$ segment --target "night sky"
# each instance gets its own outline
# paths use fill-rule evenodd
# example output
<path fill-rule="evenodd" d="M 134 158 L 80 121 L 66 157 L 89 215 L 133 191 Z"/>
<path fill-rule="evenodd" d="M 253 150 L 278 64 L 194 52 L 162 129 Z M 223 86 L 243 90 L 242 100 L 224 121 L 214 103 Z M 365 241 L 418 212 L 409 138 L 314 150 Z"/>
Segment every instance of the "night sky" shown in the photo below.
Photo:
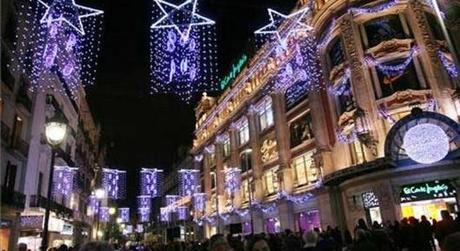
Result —
<path fill-rule="evenodd" d="M 168 169 L 177 159 L 177 149 L 184 145 L 191 145 L 195 121 L 193 109 L 195 104 L 189 105 L 182 103 L 172 95 L 148 95 L 149 79 L 149 32 L 151 10 L 156 6 L 152 0 L 100 0 L 76 1 L 81 4 L 104 10 L 104 32 L 96 82 L 95 86 L 88 88 L 88 98 L 94 115 L 102 127 L 103 139 L 107 146 L 108 154 L 106 162 L 109 166 L 128 170 L 128 194 L 132 199 L 137 193 L 137 172 L 140 167 L 147 166 Z M 283 13 L 289 12 L 295 5 L 296 0 L 199 0 L 199 13 L 216 21 L 218 43 L 219 79 L 229 71 L 231 64 L 239 58 L 242 53 L 251 51 L 250 40 L 254 38 L 253 31 L 268 23 L 269 19 L 266 8 L 272 8 Z M 171 0 L 175 5 L 183 1 Z M 128 204 L 134 206 L 133 201 L 129 199 Z"/>

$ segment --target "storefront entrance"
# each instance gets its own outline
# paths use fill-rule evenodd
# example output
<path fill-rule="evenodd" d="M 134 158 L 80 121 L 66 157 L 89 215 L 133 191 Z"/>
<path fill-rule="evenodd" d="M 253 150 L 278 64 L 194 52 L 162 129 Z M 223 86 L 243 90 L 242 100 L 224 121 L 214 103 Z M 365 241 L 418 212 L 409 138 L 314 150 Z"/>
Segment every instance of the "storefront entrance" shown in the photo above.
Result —
<path fill-rule="evenodd" d="M 406 185 L 401 188 L 401 211 L 402 217 L 413 217 L 420 219 L 423 214 L 429 219 L 441 220 L 440 212 L 443 210 L 447 210 L 452 214 L 458 212 L 458 209 L 456 197 L 456 191 L 449 180 L 438 180 L 434 181 L 407 185 Z"/>

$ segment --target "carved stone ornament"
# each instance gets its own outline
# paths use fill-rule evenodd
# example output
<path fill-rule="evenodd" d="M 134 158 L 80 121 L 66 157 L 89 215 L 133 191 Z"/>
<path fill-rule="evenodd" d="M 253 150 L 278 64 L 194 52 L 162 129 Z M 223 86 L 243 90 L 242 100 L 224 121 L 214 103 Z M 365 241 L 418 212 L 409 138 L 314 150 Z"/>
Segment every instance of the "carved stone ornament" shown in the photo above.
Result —
<path fill-rule="evenodd" d="M 382 42 L 378 45 L 374 47 L 367 50 L 366 53 L 372 56 L 373 58 L 377 58 L 386 56 L 390 56 L 393 54 L 397 54 L 411 51 L 412 45 L 415 41 L 412 39 L 393 39 L 385 41 Z"/>
<path fill-rule="evenodd" d="M 261 159 L 263 163 L 266 163 L 277 158 L 278 156 L 277 148 L 277 144 L 276 140 L 272 139 L 267 139 L 265 140 L 264 140 L 260 149 L 261 155 Z"/>

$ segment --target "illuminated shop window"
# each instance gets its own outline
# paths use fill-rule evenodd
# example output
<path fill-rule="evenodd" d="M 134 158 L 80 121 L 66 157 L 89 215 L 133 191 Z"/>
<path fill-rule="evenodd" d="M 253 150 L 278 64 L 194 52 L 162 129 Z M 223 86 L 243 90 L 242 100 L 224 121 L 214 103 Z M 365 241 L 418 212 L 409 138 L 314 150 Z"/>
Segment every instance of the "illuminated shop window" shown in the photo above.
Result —
<path fill-rule="evenodd" d="M 298 157 L 293 160 L 292 165 L 294 169 L 295 174 L 295 178 L 297 186 L 301 186 L 310 183 L 314 182 L 318 180 L 318 175 L 319 175 L 313 159 L 313 153 L 309 152 Z"/>
<path fill-rule="evenodd" d="M 390 15 L 370 20 L 364 24 L 364 28 L 367 39 L 367 48 L 373 47 L 378 45 L 382 42 L 387 41 L 393 39 L 403 39 L 408 37 L 403 27 L 400 16 L 396 14 L 397 15 Z"/>
<path fill-rule="evenodd" d="M 313 138 L 312 124 L 312 120 L 311 115 L 309 112 L 292 122 L 289 128 L 290 130 L 290 147 L 292 148 L 297 146 L 308 140 Z"/>
<path fill-rule="evenodd" d="M 259 121 L 260 129 L 262 131 L 267 128 L 273 125 L 274 121 L 273 117 L 272 104 L 271 99 L 265 99 L 259 107 L 258 117 Z"/>
<path fill-rule="evenodd" d="M 223 141 L 223 154 L 225 158 L 230 156 L 231 154 L 231 148 L 230 139 L 228 134 L 227 133 Z"/>
<path fill-rule="evenodd" d="M 249 179 L 244 179 L 241 184 L 241 192 L 242 202 L 244 203 L 249 201 L 249 197 L 250 195 L 252 200 L 253 198 L 253 193 L 250 193 L 249 188 Z"/>
<path fill-rule="evenodd" d="M 207 165 L 208 167 L 212 167 L 216 165 L 216 162 L 215 153 L 209 153 L 211 154 L 207 154 L 206 157 Z"/>
<path fill-rule="evenodd" d="M 238 130 L 239 141 L 239 145 L 241 146 L 245 144 L 249 141 L 249 128 L 248 121 L 249 120 L 245 119 L 241 122 L 240 127 Z"/>
<path fill-rule="evenodd" d="M 384 73 L 377 69 L 376 70 L 378 78 L 379 83 L 376 87 L 376 94 L 377 98 L 382 98 L 387 97 L 399 91 L 409 90 L 418 90 L 423 89 L 421 85 L 417 76 L 416 70 L 414 66 L 414 62 L 411 62 L 407 67 L 404 72 L 398 75 L 391 76 Z M 386 65 L 398 65 L 407 59 L 402 57 L 402 59 L 394 60 L 389 62 L 385 62 Z"/>
<path fill-rule="evenodd" d="M 270 195 L 275 193 L 278 192 L 279 186 L 277 176 L 277 168 L 273 168 L 265 172 L 264 177 L 266 188 L 266 194 Z"/>
<path fill-rule="evenodd" d="M 359 140 L 355 140 L 350 146 L 351 147 L 353 163 L 356 165 L 356 164 L 360 164 L 366 161 L 365 154 L 365 147 Z"/>

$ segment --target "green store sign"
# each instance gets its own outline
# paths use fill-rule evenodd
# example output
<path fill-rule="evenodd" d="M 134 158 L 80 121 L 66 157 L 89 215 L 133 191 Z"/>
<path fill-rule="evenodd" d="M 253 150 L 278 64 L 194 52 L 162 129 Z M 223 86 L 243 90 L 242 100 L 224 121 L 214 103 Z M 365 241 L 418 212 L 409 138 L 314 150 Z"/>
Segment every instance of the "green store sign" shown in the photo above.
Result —
<path fill-rule="evenodd" d="M 443 198 L 456 197 L 456 192 L 455 188 L 451 185 L 449 180 L 443 180 L 441 181 L 437 181 L 421 183 L 408 185 L 402 187 L 401 192 L 401 202 L 406 202 L 432 199 Z"/>
<path fill-rule="evenodd" d="M 243 55 L 236 64 L 233 64 L 232 67 L 231 71 L 221 80 L 219 84 L 222 91 L 223 90 L 224 90 L 236 77 L 242 70 L 244 67 L 248 59 L 247 55 L 245 54 L 243 54 Z"/>

